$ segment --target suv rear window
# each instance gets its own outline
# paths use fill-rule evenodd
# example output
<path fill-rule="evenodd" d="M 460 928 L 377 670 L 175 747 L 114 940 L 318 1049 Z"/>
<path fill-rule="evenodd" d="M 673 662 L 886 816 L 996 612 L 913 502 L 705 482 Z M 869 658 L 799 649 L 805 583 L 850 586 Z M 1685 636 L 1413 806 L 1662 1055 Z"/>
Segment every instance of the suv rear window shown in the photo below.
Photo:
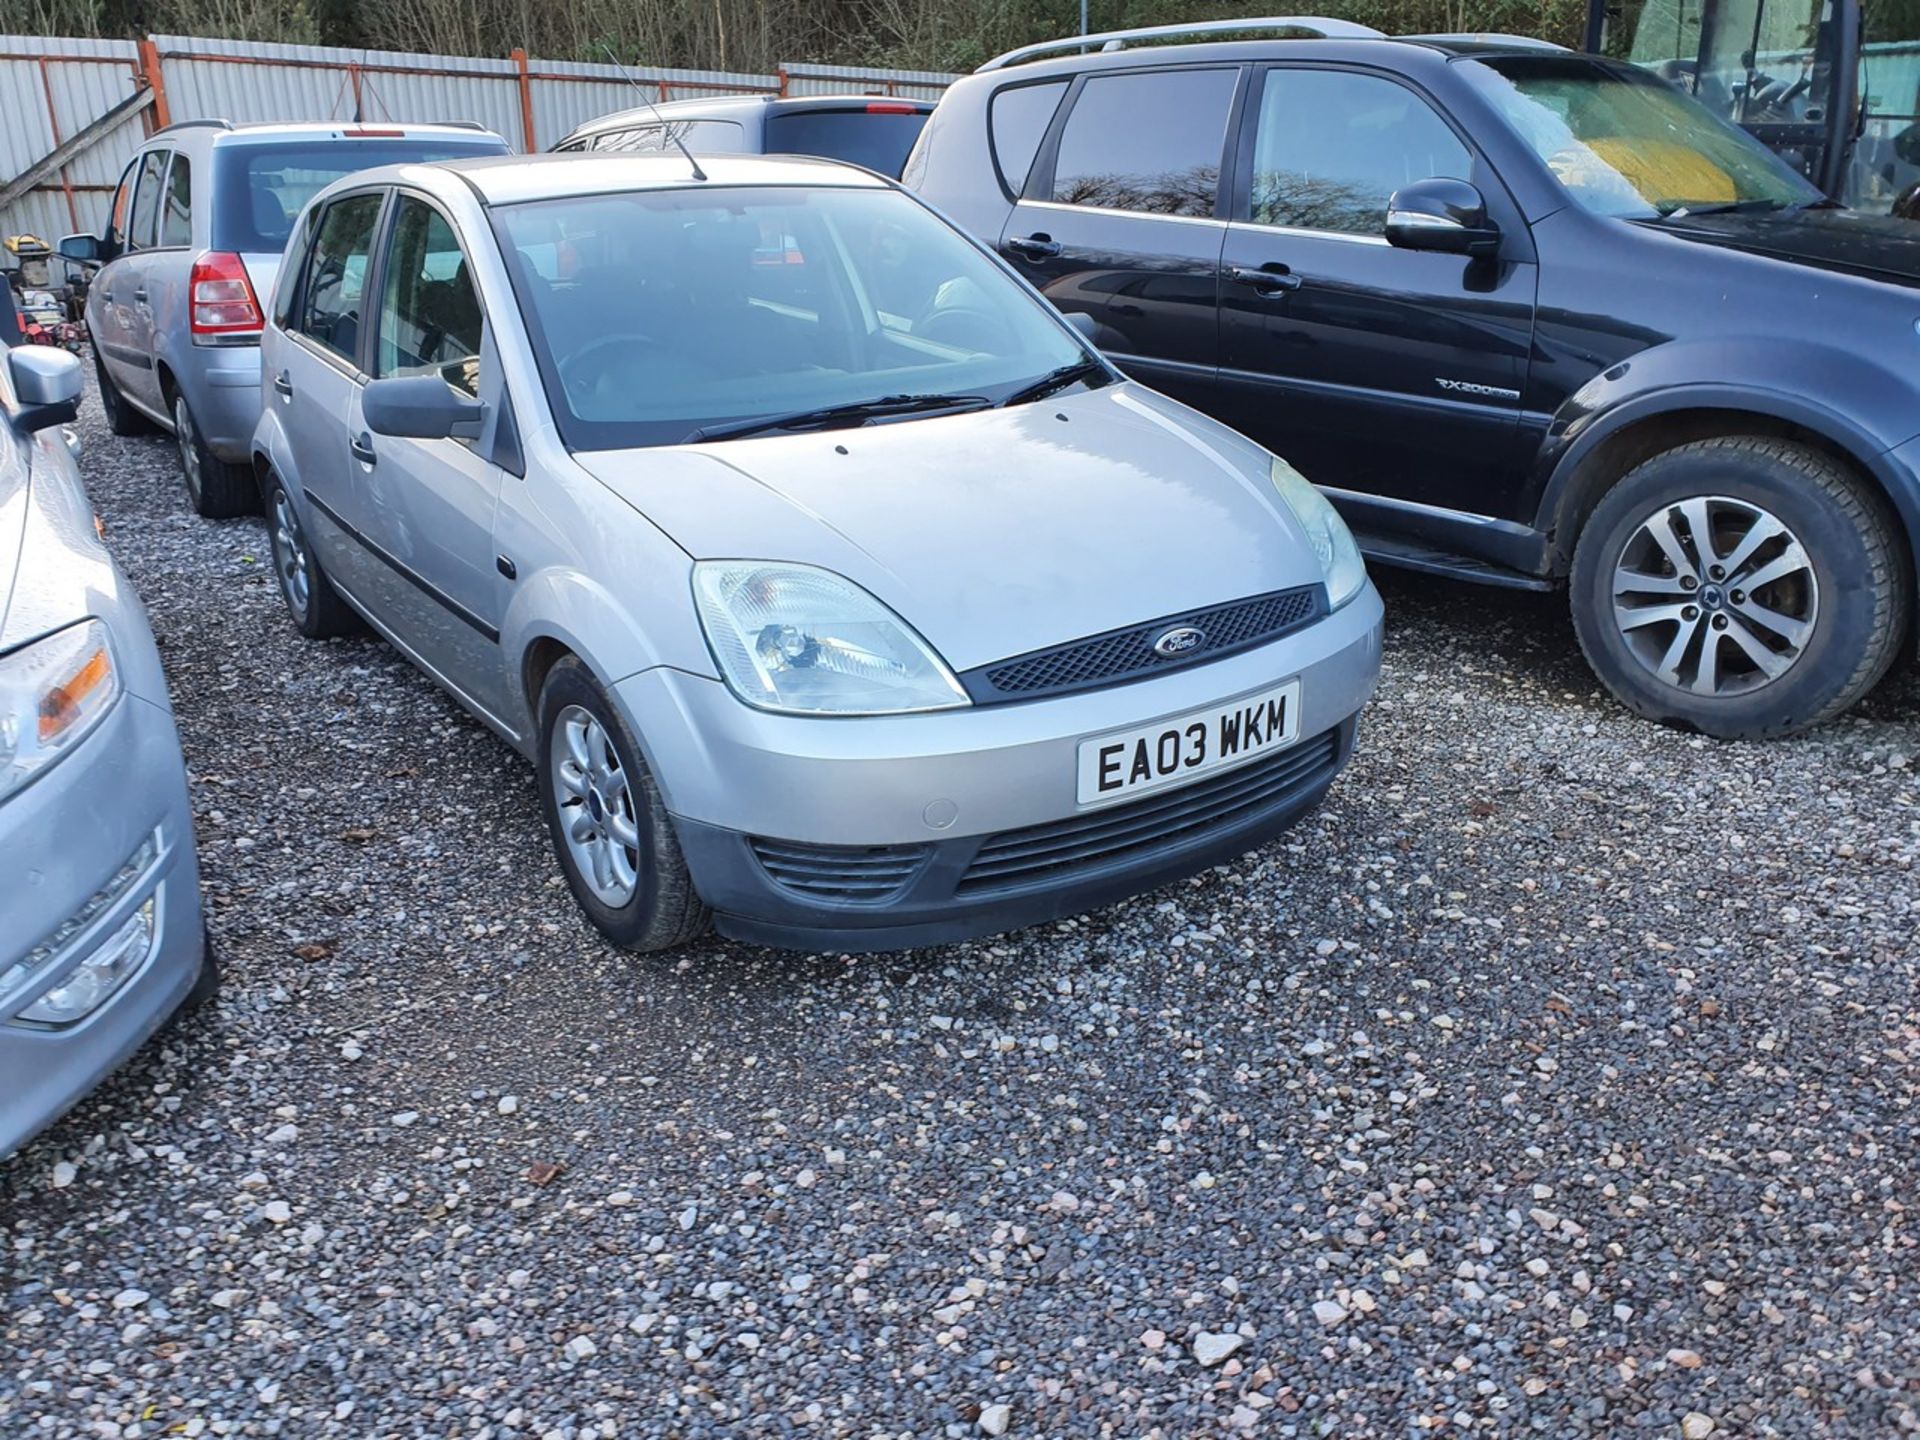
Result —
<path fill-rule="evenodd" d="M 421 139 L 323 139 L 284 143 L 248 143 L 221 145 L 214 148 L 211 241 L 213 249 L 243 253 L 281 252 L 285 247 L 295 219 L 313 194 L 344 175 L 383 165 L 507 153 L 504 141 L 476 134 L 472 140 Z"/>
<path fill-rule="evenodd" d="M 766 120 L 764 142 L 766 153 L 809 155 L 853 163 L 894 179 L 898 178 L 926 120 L 926 112 L 889 107 L 888 102 L 878 101 L 855 109 L 774 111 Z"/>
<path fill-rule="evenodd" d="M 1068 117 L 1059 142 L 1051 196 L 1055 202 L 1154 214 L 1207 217 L 1214 213 L 1228 115 L 1238 78 L 1236 69 L 1192 69 L 1098 75 L 1086 80 Z"/>
<path fill-rule="evenodd" d="M 996 92 L 989 103 L 989 118 L 993 156 L 1002 181 L 1010 195 L 1020 196 L 1040 145 L 1069 82 L 1060 81 L 1014 86 Z"/>

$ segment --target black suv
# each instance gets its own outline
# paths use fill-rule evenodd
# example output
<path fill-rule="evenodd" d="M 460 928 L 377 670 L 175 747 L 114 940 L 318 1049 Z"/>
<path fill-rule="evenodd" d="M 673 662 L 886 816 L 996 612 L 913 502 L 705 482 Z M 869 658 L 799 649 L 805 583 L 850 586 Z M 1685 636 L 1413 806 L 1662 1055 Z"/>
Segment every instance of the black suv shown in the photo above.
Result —
<path fill-rule="evenodd" d="M 1570 585 L 1577 635 L 1601 680 L 1639 713 L 1731 738 L 1784 734 L 1837 714 L 1876 683 L 1901 652 L 1911 613 L 1920 483 L 1920 227 L 1840 209 L 1750 138 L 1645 70 L 1503 36 L 1387 38 L 1356 26 L 1314 21 L 1320 37 L 1139 46 L 1167 32 L 1129 32 L 1014 51 L 949 89 L 908 162 L 904 181 L 986 241 L 1064 310 L 1089 315 L 1099 344 L 1129 373 L 1238 427 L 1289 459 L 1330 493 L 1375 559 L 1504 585 Z"/>

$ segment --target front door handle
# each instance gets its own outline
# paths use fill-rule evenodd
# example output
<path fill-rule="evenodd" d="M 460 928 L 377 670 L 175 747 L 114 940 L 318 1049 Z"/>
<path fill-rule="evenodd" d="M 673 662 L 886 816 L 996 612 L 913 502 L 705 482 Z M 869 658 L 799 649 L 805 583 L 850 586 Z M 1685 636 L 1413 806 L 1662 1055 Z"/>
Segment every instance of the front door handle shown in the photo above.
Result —
<path fill-rule="evenodd" d="M 1235 266 L 1228 269 L 1231 282 L 1247 286 L 1264 296 L 1273 296 L 1297 290 L 1302 286 L 1302 278 L 1293 274 L 1287 266 L 1271 261 L 1269 265 L 1258 268 Z"/>
<path fill-rule="evenodd" d="M 1025 258 L 1037 260 L 1057 256 L 1062 252 L 1062 245 L 1042 232 L 1030 236 L 1009 238 L 1005 243 L 1006 248 Z"/>
<path fill-rule="evenodd" d="M 378 461 L 369 434 L 363 433 L 350 442 L 350 450 L 355 459 L 366 466 L 373 467 Z"/>
<path fill-rule="evenodd" d="M 288 372 L 284 370 L 274 376 L 272 381 L 273 387 L 283 398 L 290 399 L 294 396 L 294 389 Z"/>
<path fill-rule="evenodd" d="M 137 304 L 146 304 L 148 301 L 148 290 L 143 286 L 134 290 L 134 298 Z"/>

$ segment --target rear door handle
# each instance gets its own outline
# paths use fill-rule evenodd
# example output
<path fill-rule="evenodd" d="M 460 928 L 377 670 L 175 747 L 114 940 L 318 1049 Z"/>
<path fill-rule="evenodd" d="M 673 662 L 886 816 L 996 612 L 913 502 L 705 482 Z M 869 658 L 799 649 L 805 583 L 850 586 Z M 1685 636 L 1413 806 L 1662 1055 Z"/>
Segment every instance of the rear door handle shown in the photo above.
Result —
<path fill-rule="evenodd" d="M 288 372 L 283 370 L 274 376 L 272 382 L 274 389 L 284 398 L 291 399 L 294 394 L 294 388 L 290 380 Z"/>
<path fill-rule="evenodd" d="M 1229 277 L 1232 282 L 1253 288 L 1259 294 L 1272 296 L 1297 290 L 1302 286 L 1302 277 L 1292 274 L 1286 265 L 1275 263 L 1259 268 L 1234 266 L 1229 269 Z"/>
<path fill-rule="evenodd" d="M 1008 249 L 1025 258 L 1040 259 L 1058 256 L 1063 246 L 1042 232 L 1031 236 L 1009 238 L 1005 243 Z"/>
<path fill-rule="evenodd" d="M 370 435 L 364 433 L 350 441 L 350 450 L 355 459 L 367 466 L 372 467 L 377 463 L 377 457 L 372 445 Z"/>
<path fill-rule="evenodd" d="M 134 290 L 134 298 L 137 303 L 144 304 L 148 302 L 148 291 L 144 286 Z"/>

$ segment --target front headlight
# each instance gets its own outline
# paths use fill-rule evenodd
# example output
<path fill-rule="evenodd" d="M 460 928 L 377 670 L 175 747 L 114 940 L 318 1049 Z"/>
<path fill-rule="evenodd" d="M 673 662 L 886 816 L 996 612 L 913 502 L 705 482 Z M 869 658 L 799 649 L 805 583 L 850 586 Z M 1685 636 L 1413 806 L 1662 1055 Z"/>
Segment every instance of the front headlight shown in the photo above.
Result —
<path fill-rule="evenodd" d="M 1322 566 L 1331 610 L 1336 610 L 1359 592 L 1366 580 L 1365 565 L 1352 534 L 1331 503 L 1308 480 L 1283 459 L 1275 455 L 1271 467 L 1271 482 L 1300 522 Z"/>
<path fill-rule="evenodd" d="M 37 773 L 77 746 L 112 705 L 120 689 L 105 625 L 90 618 L 0 656 L 0 800 L 22 786 Z"/>
<path fill-rule="evenodd" d="M 760 709 L 810 715 L 868 715 L 954 708 L 969 704 L 965 691 L 933 650 L 886 606 L 844 578 L 811 566 L 781 562 L 703 561 L 694 565 L 693 584 L 698 613 L 712 652 L 728 685 L 741 700 Z"/>

